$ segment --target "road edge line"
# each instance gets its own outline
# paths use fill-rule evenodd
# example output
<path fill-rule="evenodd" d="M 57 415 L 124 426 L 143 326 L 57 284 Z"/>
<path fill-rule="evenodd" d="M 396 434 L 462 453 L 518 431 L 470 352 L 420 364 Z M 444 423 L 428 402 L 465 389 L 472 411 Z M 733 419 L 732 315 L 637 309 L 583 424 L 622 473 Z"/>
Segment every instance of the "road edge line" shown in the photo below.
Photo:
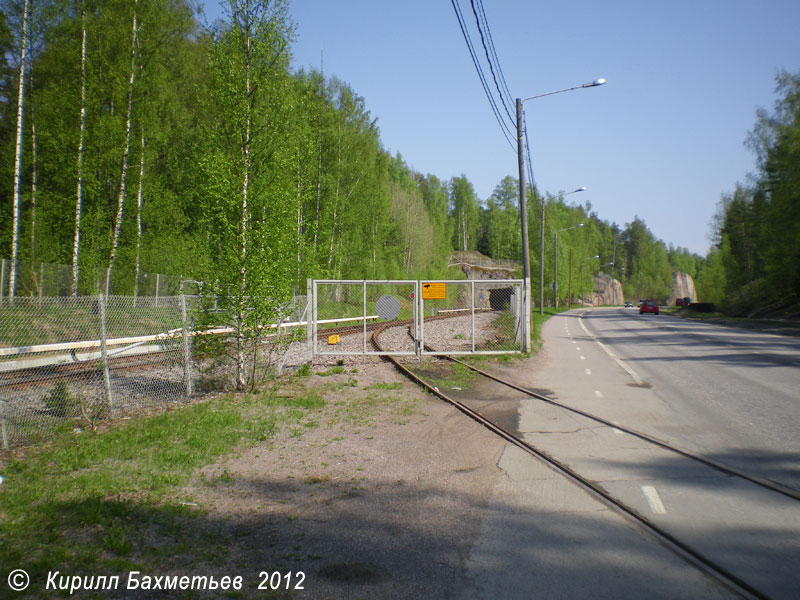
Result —
<path fill-rule="evenodd" d="M 586 333 L 588 335 L 614 360 L 628 373 L 637 385 L 643 385 L 645 382 L 638 374 L 621 359 L 606 345 L 587 329 L 583 321 L 583 313 L 578 315 L 581 326 Z"/>

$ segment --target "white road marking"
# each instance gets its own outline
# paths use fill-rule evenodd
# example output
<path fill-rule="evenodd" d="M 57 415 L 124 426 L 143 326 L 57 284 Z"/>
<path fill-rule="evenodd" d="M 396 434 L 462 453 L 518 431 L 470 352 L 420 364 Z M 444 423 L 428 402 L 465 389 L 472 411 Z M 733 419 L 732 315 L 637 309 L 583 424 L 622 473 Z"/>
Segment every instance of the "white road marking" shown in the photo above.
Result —
<path fill-rule="evenodd" d="M 580 356 L 580 360 L 586 360 L 585 356 Z"/>
<path fill-rule="evenodd" d="M 590 369 L 588 368 L 585 369 L 585 373 L 586 375 L 590 375 L 592 374 Z"/>
<path fill-rule="evenodd" d="M 583 322 L 583 318 L 581 316 L 580 321 L 581 325 L 586 333 L 593 338 L 598 345 L 612 358 L 631 376 L 637 385 L 641 385 L 645 382 L 635 371 L 614 354 L 615 353 L 588 330 Z"/>
<path fill-rule="evenodd" d="M 647 500 L 651 510 L 655 514 L 666 514 L 666 510 L 654 486 L 642 486 L 641 488 L 644 495 Z"/>
<path fill-rule="evenodd" d="M 577 348 L 576 346 L 576 350 L 579 350 L 582 349 L 578 346 Z"/>
<path fill-rule="evenodd" d="M 624 435 L 624 432 L 618 429 L 614 428 L 612 428 L 612 430 L 616 435 L 620 436 Z"/>
<path fill-rule="evenodd" d="M 599 390 L 595 390 L 594 392 L 597 398 L 603 398 L 603 395 L 601 391 Z"/>

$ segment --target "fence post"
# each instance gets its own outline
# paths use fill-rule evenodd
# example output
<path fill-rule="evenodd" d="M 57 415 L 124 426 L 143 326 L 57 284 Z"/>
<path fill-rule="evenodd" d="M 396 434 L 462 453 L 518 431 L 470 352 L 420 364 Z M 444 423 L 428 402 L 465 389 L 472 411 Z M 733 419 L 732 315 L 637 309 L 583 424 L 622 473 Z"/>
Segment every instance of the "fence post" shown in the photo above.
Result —
<path fill-rule="evenodd" d="M 525 277 L 523 287 L 524 287 L 522 304 L 524 313 L 523 315 L 524 323 L 524 340 L 523 351 L 527 353 L 531 351 L 532 338 L 531 340 L 531 330 L 532 325 L 531 318 L 532 308 L 531 285 L 531 279 Z"/>
<path fill-rule="evenodd" d="M 104 385 L 107 403 L 110 417 L 114 417 L 114 409 L 109 369 L 108 362 L 108 358 L 106 346 L 107 332 L 107 307 L 106 305 L 107 297 L 102 294 L 98 294 L 99 313 L 101 325 L 101 353 L 103 369 Z"/>
<path fill-rule="evenodd" d="M 305 312 L 306 322 L 306 333 L 307 341 L 308 359 L 309 361 L 313 360 L 312 328 L 313 324 L 313 294 L 312 279 L 308 278 L 307 280 L 306 297 L 306 308 Z"/>
<path fill-rule="evenodd" d="M 472 343 L 471 350 L 474 354 L 475 350 L 475 307 L 476 303 L 475 288 L 475 280 L 473 280 L 469 283 L 471 283 L 471 335 Z"/>
<path fill-rule="evenodd" d="M 182 318 L 183 341 L 184 351 L 184 378 L 187 398 L 191 397 L 193 393 L 193 387 L 191 371 L 192 371 L 191 344 L 191 338 L 189 334 L 189 321 L 187 312 L 186 297 L 182 292 L 180 295 L 180 303 Z"/>
<path fill-rule="evenodd" d="M 6 259 L 0 259 L 0 305 L 2 305 L 4 297 L 5 285 L 6 263 Z"/>
<path fill-rule="evenodd" d="M 3 401 L 0 401 L 0 433 L 2 437 L 2 444 L 4 450 L 9 450 L 10 446 L 7 426 L 6 417 L 6 409 L 7 403 Z"/>

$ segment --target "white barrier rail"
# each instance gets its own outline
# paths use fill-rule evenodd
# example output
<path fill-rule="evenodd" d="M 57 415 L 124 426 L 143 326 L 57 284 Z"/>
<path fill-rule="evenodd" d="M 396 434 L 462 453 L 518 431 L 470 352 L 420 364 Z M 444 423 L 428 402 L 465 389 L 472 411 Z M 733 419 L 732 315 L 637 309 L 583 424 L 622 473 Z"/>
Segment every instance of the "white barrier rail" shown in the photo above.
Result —
<path fill-rule="evenodd" d="M 100 359 L 101 355 L 99 351 L 80 353 L 75 351 L 98 348 L 101 346 L 101 340 L 86 340 L 83 341 L 0 348 L 0 357 L 63 351 L 70 351 L 68 354 L 39 359 L 20 359 L 0 362 L 0 372 L 94 360 Z M 158 334 L 105 340 L 107 347 L 125 345 L 125 347 L 107 351 L 109 356 L 129 356 L 159 351 L 161 347 L 157 345 L 143 345 L 149 342 L 157 342 L 183 336 L 183 328 L 179 328 Z M 190 336 L 226 334 L 236 332 L 234 327 L 218 327 L 202 331 L 189 332 Z M 286 329 L 308 325 L 308 321 L 298 321 L 264 326 L 264 329 Z M 364 321 L 364 317 L 353 317 L 321 320 L 317 323 L 327 324 Z M 370 315 L 365 318 L 371 320 L 379 319 L 378 315 Z M 133 352 L 132 349 L 143 346 L 139 352 Z"/>

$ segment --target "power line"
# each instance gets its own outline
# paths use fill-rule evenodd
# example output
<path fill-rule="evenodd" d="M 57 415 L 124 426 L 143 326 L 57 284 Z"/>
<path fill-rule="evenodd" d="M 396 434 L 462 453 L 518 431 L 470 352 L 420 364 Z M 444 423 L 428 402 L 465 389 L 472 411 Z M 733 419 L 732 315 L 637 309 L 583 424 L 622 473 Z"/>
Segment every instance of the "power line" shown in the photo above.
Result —
<path fill-rule="evenodd" d="M 512 104 L 513 95 L 511 93 L 506 82 L 493 41 L 493 37 L 488 24 L 488 20 L 485 13 L 482 0 L 478 0 L 478 4 L 484 23 L 486 27 L 489 45 L 500 75 L 500 78 L 510 104 Z"/>
<path fill-rule="evenodd" d="M 523 112 L 523 128 L 525 140 L 526 150 L 526 160 L 527 168 L 529 179 L 530 184 L 533 186 L 534 190 L 538 190 L 535 180 L 534 175 L 532 164 L 532 155 L 530 149 L 529 139 L 527 131 L 527 125 L 524 110 Z"/>
<path fill-rule="evenodd" d="M 507 105 L 505 95 L 498 82 L 492 58 L 484 36 L 483 29 L 481 25 L 481 20 L 476 9 L 474 0 L 470 0 L 472 11 L 475 18 L 478 31 L 480 38 L 493 80 L 500 97 L 502 103 L 510 122 L 515 125 L 515 120 L 512 116 L 508 104 L 511 104 L 510 99 Z M 490 29 L 481 3 L 481 13 L 483 16 L 483 20 L 487 33 L 486 37 L 490 37 Z M 502 73 L 499 63 L 497 60 L 496 53 L 493 53 L 498 72 Z"/>
<path fill-rule="evenodd" d="M 465 21 L 459 5 L 458 0 L 450 0 L 457 17 L 461 31 L 466 43 L 483 88 L 496 119 L 501 128 L 502 133 L 511 148 L 516 148 L 512 142 L 513 136 L 508 125 L 503 119 L 500 111 L 492 94 L 481 66 L 476 54 L 469 35 L 467 31 Z"/>

